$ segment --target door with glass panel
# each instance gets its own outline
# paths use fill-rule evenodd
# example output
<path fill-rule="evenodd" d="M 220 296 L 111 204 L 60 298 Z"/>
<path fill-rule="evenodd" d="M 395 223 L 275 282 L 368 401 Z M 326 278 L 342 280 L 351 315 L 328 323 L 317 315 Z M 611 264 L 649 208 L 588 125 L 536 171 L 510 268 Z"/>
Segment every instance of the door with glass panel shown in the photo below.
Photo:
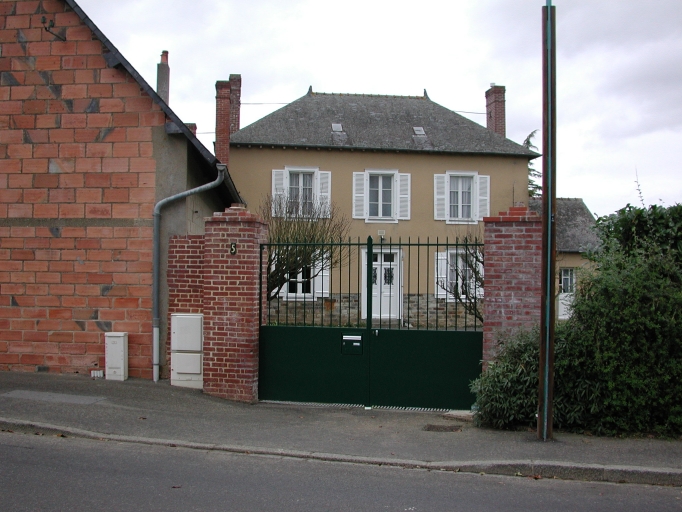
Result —
<path fill-rule="evenodd" d="M 372 256 L 371 276 L 372 286 L 372 318 L 385 319 L 401 319 L 402 307 L 402 254 L 400 249 L 384 248 L 380 249 L 375 246 Z M 362 318 L 367 318 L 367 311 L 366 284 L 363 288 L 362 301 Z M 363 265 L 362 283 L 367 283 L 367 267 Z M 363 250 L 363 261 L 366 261 L 366 251 Z"/>

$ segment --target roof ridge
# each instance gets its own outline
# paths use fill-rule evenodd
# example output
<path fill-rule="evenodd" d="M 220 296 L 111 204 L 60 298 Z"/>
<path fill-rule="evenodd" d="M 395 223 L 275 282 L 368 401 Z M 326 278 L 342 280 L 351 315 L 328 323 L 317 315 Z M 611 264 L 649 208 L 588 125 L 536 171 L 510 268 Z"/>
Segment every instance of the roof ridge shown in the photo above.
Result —
<path fill-rule="evenodd" d="M 346 97 L 351 96 L 363 97 L 378 98 L 390 98 L 413 99 L 429 99 L 427 95 L 417 96 L 391 95 L 389 94 L 382 95 L 382 94 L 349 93 L 329 93 L 313 91 L 309 88 L 308 94 L 314 96 L 320 95 L 321 96 L 342 96 Z"/>

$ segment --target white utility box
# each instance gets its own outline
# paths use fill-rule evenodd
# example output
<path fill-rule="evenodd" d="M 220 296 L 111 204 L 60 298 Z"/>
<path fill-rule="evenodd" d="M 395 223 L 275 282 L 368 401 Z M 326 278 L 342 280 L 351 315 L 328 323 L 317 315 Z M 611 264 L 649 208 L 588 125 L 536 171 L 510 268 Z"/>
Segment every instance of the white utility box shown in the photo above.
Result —
<path fill-rule="evenodd" d="M 190 388 L 203 389 L 203 365 L 202 361 L 203 343 L 203 314 L 172 314 L 170 334 L 171 340 L 171 385 Z"/>
<path fill-rule="evenodd" d="M 105 378 L 109 380 L 125 381 L 128 377 L 128 332 L 107 332 L 105 336 Z"/>

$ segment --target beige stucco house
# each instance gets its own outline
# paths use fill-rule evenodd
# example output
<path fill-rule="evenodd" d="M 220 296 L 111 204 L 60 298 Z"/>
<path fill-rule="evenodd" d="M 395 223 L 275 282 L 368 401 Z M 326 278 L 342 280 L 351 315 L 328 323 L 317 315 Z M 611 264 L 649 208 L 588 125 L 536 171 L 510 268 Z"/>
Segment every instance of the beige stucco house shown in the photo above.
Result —
<path fill-rule="evenodd" d="M 483 217 L 519 203 L 527 204 L 528 161 L 539 155 L 504 137 L 504 125 L 497 134 L 492 128 L 504 115 L 504 87 L 494 86 L 485 94 L 489 98 L 488 115 L 490 128 L 486 128 L 435 103 L 427 96 L 391 96 L 317 93 L 310 89 L 305 96 L 246 127 L 229 135 L 229 170 L 250 210 L 255 211 L 265 195 L 300 193 L 301 197 L 327 199 L 339 206 L 353 219 L 352 236 L 379 236 L 382 230 L 384 238 L 449 237 L 461 236 L 480 226 Z M 228 157 L 220 154 L 224 141 L 216 140 L 217 157 L 224 162 Z M 221 108 L 219 96 L 218 117 L 233 116 L 233 111 Z"/>
<path fill-rule="evenodd" d="M 238 113 L 241 83 L 239 75 L 232 75 L 229 82 L 218 82 L 216 155 L 222 162 L 229 161 L 229 171 L 250 211 L 257 211 L 267 196 L 294 201 L 303 212 L 307 202 L 331 201 L 352 220 L 350 237 L 364 241 L 369 235 L 376 241 L 451 241 L 465 237 L 482 238 L 483 218 L 528 200 L 528 162 L 539 155 L 505 137 L 505 88 L 494 85 L 486 92 L 488 127 L 484 127 L 432 101 L 425 92 L 422 96 L 396 96 L 318 93 L 310 89 L 304 96 L 249 126 L 239 129 Z M 430 255 L 419 263 L 419 270 L 431 280 L 438 272 L 438 260 Z M 397 249 L 394 256 L 385 255 L 385 265 L 402 259 Z M 395 269 L 404 274 L 407 269 Z"/>

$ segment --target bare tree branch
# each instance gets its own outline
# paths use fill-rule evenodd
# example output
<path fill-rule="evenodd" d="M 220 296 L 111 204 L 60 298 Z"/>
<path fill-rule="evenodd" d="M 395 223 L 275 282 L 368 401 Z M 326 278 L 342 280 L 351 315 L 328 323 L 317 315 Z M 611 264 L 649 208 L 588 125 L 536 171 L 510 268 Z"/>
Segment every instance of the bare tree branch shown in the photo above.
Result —
<path fill-rule="evenodd" d="M 299 276 L 306 270 L 305 281 L 312 280 L 322 272 L 341 265 L 349 256 L 349 248 L 343 248 L 338 244 L 348 236 L 351 222 L 334 204 L 314 199 L 303 204 L 289 200 L 285 197 L 268 195 L 261 203 L 259 214 L 269 226 L 269 243 L 283 245 L 270 245 L 267 252 L 268 261 L 267 297 L 269 301 L 277 297 L 288 282 L 296 282 Z"/>
<path fill-rule="evenodd" d="M 447 256 L 446 275 L 440 277 L 437 281 L 438 287 L 462 306 L 465 312 L 483 323 L 483 312 L 481 299 L 484 288 L 484 254 L 483 245 L 478 237 L 468 234 L 462 239 L 457 239 L 455 246 L 455 251 L 448 251 Z M 449 254 L 455 255 L 452 259 Z"/>

